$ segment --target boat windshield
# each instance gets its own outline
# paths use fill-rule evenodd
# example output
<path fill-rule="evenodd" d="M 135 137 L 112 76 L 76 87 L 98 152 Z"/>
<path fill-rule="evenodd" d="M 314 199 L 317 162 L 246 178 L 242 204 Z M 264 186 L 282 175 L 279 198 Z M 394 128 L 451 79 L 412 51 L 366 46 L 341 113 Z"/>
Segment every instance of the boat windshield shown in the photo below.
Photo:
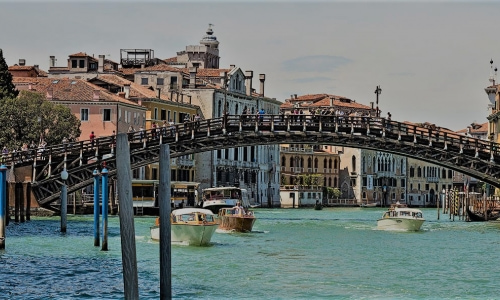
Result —
<path fill-rule="evenodd" d="M 188 214 L 178 215 L 176 218 L 177 221 L 184 222 L 201 221 L 214 222 L 214 218 L 213 215 L 200 214 L 196 213 L 190 213 Z"/>

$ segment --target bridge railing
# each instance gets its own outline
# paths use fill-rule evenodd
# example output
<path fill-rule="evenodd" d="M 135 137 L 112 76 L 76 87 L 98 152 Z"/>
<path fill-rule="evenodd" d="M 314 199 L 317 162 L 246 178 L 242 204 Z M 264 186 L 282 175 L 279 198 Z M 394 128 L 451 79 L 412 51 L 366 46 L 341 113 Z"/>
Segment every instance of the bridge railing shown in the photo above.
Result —
<path fill-rule="evenodd" d="M 461 151 L 478 152 L 498 155 L 499 144 L 493 142 L 466 136 L 437 128 L 426 127 L 380 118 L 365 116 L 308 115 L 266 115 L 227 115 L 226 117 L 194 121 L 128 133 L 130 143 L 141 143 L 145 145 L 148 141 L 159 140 L 163 143 L 177 142 L 186 139 L 194 139 L 201 136 L 209 136 L 214 133 L 244 131 L 300 131 L 323 132 L 335 132 L 357 134 L 370 134 L 380 136 L 388 136 L 392 138 L 399 138 L 406 141 L 422 142 L 426 140 L 430 143 L 435 142 L 443 142 L 448 147 L 458 147 Z M 46 160 L 49 156 L 78 155 L 85 153 L 102 152 L 102 149 L 112 149 L 116 145 L 115 136 L 98 137 L 93 141 L 87 140 L 47 146 L 48 147 L 14 152 L 2 155 L 2 162 L 7 165 L 33 163 L 34 160 Z"/>

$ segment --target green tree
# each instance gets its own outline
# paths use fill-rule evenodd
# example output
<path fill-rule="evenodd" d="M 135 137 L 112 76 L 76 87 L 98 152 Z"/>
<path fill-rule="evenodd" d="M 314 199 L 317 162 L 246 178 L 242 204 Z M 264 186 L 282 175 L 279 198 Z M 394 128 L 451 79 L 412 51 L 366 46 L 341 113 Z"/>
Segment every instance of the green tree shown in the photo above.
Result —
<path fill-rule="evenodd" d="M 13 98 L 17 97 L 19 92 L 18 92 L 16 88 L 12 82 L 12 76 L 10 72 L 8 70 L 8 66 L 3 56 L 3 52 L 1 48 L 0 51 L 0 100 L 4 99 L 5 98 Z"/>
<path fill-rule="evenodd" d="M 0 104 L 0 124 L 2 124 L 0 131 L 0 145 L 5 146 L 9 149 L 21 147 L 23 143 L 29 144 L 32 142 L 38 143 L 43 139 L 48 145 L 61 144 L 64 138 L 78 137 L 81 132 L 79 128 L 81 123 L 71 112 L 69 108 L 48 101 L 39 93 L 26 91 L 22 91 L 18 98 L 6 98 Z"/>
<path fill-rule="evenodd" d="M 333 188 L 333 195 L 331 195 L 337 199 L 341 196 L 341 191 L 337 188 Z"/>

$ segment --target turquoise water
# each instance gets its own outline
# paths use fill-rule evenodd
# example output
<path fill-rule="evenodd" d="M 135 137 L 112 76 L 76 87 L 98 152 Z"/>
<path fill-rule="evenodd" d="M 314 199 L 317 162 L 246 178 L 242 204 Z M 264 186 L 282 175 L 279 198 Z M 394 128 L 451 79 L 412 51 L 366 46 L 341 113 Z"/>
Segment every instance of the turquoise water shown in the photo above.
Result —
<path fill-rule="evenodd" d="M 470 223 L 458 220 L 452 221 L 444 214 L 438 221 L 436 209 L 423 209 L 426 220 L 420 232 L 392 232 L 376 230 L 376 220 L 382 215 L 383 209 L 327 208 L 320 211 L 309 209 L 255 209 L 257 219 L 252 233 L 230 233 L 217 231 L 212 238 L 212 247 L 172 246 L 172 296 L 177 299 L 498 299 L 500 270 L 497 266 L 499 260 L 500 222 Z M 108 252 L 93 246 L 93 216 L 69 216 L 67 234 L 60 234 L 60 218 L 33 218 L 30 222 L 19 224 L 11 223 L 7 228 L 6 250 L 0 253 L 0 299 L 123 299 L 123 285 L 118 217 L 109 217 Z M 159 244 L 150 240 L 149 228 L 154 222 L 154 217 L 136 217 L 135 223 L 140 299 L 159 299 Z"/>

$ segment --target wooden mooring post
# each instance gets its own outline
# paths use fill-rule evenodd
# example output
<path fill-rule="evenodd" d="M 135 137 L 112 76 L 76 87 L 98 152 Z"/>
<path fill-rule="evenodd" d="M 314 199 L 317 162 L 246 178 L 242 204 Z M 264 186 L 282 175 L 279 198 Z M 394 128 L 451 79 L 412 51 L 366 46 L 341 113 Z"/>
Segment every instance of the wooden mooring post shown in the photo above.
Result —
<path fill-rule="evenodd" d="M 7 206 L 6 174 L 7 168 L 3 163 L 0 167 L 0 250 L 4 250 L 5 248 L 5 242 L 6 238 L 5 231 L 7 213 L 6 215 L 7 208 L 8 204 Z"/>
<path fill-rule="evenodd" d="M 159 197 L 160 232 L 160 294 L 160 299 L 172 299 L 171 286 L 171 224 L 170 220 L 171 206 L 171 194 L 170 171 L 170 152 L 169 145 L 163 143 L 160 147 L 160 155 L 159 162 L 160 172 L 159 191 L 158 189 Z"/>
<path fill-rule="evenodd" d="M 139 300 L 137 265 L 135 237 L 134 216 L 132 194 L 132 179 L 130 159 L 130 150 L 126 133 L 119 133 L 117 137 L 116 161 L 121 162 L 117 164 L 117 172 L 119 203 L 120 230 L 124 286 L 124 298 L 128 300 Z"/>

